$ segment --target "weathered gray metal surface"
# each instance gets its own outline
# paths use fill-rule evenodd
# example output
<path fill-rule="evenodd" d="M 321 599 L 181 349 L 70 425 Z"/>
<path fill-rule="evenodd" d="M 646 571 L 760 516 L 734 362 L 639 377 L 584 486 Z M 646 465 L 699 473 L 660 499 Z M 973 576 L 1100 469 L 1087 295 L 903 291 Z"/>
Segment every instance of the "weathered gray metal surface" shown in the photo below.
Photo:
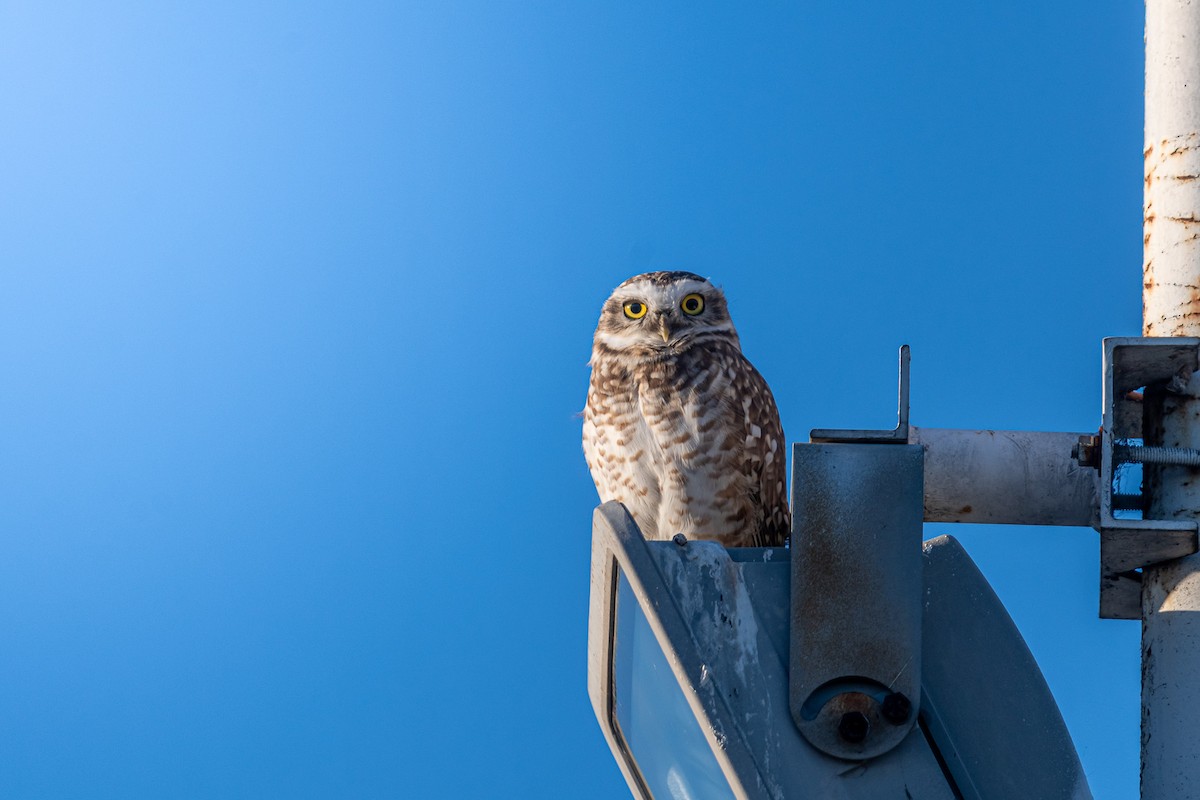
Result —
<path fill-rule="evenodd" d="M 1135 570 L 1166 560 L 1197 552 L 1196 521 L 1167 516 L 1151 502 L 1140 520 L 1114 517 L 1114 481 L 1119 464 L 1120 442 L 1143 437 L 1142 417 L 1144 405 L 1163 393 L 1162 387 L 1182 375 L 1191 375 L 1199 365 L 1200 338 L 1159 338 L 1111 337 L 1103 341 L 1103 419 L 1101 435 L 1099 482 L 1100 580 L 1099 614 L 1104 619 L 1139 619 L 1142 615 L 1142 574 Z M 1152 479 L 1163 467 L 1147 467 L 1143 477 Z M 1130 393 L 1147 387 L 1149 401 Z"/>
<path fill-rule="evenodd" d="M 1195 336 L 1200 330 L 1200 176 L 1200 50 L 1195 39 L 1200 28 L 1200 6 L 1187 0 L 1146 0 L 1145 138 L 1144 143 L 1144 306 L 1143 319 L 1145 336 Z"/>
<path fill-rule="evenodd" d="M 1096 525 L 1099 483 L 1096 470 L 1080 466 L 1071 453 L 1080 438 L 1080 433 L 919 428 L 911 427 L 909 441 L 924 449 L 924 519 L 928 522 L 950 522 L 1087 526 Z"/>
<path fill-rule="evenodd" d="M 920 564 L 922 476 L 922 449 L 916 446 L 885 444 L 795 444 L 793 449 L 792 620 L 790 652 L 792 717 L 808 741 L 825 752 L 846 759 L 869 759 L 888 751 L 906 737 L 919 711 L 921 656 Z"/>
<path fill-rule="evenodd" d="M 929 522 L 986 523 L 1095 526 L 1098 503 L 1098 478 L 1094 470 L 1081 467 L 1071 454 L 1082 433 L 1074 433 L 916 428 L 910 424 L 909 400 L 911 355 L 908 345 L 900 347 L 898 421 L 895 430 L 813 429 L 809 439 L 814 443 L 867 443 L 920 445 L 925 451 L 924 484 L 924 520 Z"/>
<path fill-rule="evenodd" d="M 1146 0 L 1145 133 L 1143 331 L 1146 336 L 1200 336 L 1200 4 L 1186 0 Z M 1200 555 L 1193 555 L 1144 570 L 1141 601 L 1143 625 L 1142 738 L 1142 797 L 1151 800 L 1163 798 L 1200 798 L 1200 755 L 1196 752 L 1200 731 L 1200 638 Z M 1181 376 L 1174 389 L 1147 400 L 1145 443 L 1171 447 L 1200 448 L 1200 387 L 1194 375 Z M 1148 516 L 1164 520 L 1195 520 L 1200 514 L 1200 475 L 1194 467 L 1146 467 L 1143 478 L 1151 493 Z"/>
<path fill-rule="evenodd" d="M 1142 797 L 1151 800 L 1170 798 L 1181 800 L 1200 797 L 1200 753 L 1197 749 L 1200 730 L 1200 573 L 1193 556 L 1154 568 L 1143 589 L 1142 690 Z"/>
<path fill-rule="evenodd" d="M 742 770 L 736 796 L 820 800 L 873 800 L 880 798 L 992 800 L 1085 800 L 1091 796 L 1065 727 L 1035 663 L 1001 604 L 962 548 L 947 536 L 926 543 L 918 568 L 923 571 L 923 724 L 913 728 L 899 746 L 878 758 L 852 763 L 826 755 L 809 745 L 792 723 L 788 707 L 788 603 L 791 567 L 786 549 L 723 549 L 711 542 L 645 542 L 620 504 L 610 503 L 599 508 L 594 516 L 588 682 L 594 710 L 635 797 L 645 797 L 611 723 L 611 659 L 616 570 L 624 571 L 674 662 L 673 669 L 693 699 L 693 707 L 711 720 L 710 736 L 728 767 Z"/>
<path fill-rule="evenodd" d="M 672 587 L 667 584 L 631 516 L 621 504 L 609 501 L 594 511 L 588 650 L 588 687 L 595 712 L 612 751 L 635 797 L 649 798 L 634 762 L 623 744 L 613 714 L 613 684 L 612 661 L 615 626 L 617 571 L 624 572 L 659 642 L 670 644 L 664 648 L 689 704 L 698 719 L 706 721 L 702 728 L 725 775 L 730 778 L 735 798 L 749 800 L 782 797 L 768 782 L 770 771 L 765 777 L 750 745 L 738 732 L 737 723 L 727 699 L 710 678 L 708 663 L 701 660 L 695 639 L 678 608 Z M 704 585 L 697 575 L 697 587 Z"/>
<path fill-rule="evenodd" d="M 951 536 L 941 536 L 924 543 L 923 717 L 965 800 L 992 798 L 1037 798 L 1041 800 L 1080 800 L 1091 797 L 1084 772 L 1052 694 L 1011 618 L 967 553 Z"/>
<path fill-rule="evenodd" d="M 645 542 L 622 505 L 606 502 L 594 514 L 588 677 L 589 693 L 600 725 L 635 797 L 646 797 L 612 722 L 611 669 L 615 574 L 620 568 L 633 587 L 696 713 L 709 723 L 708 736 L 738 797 L 783 800 L 872 800 L 883 797 L 908 797 L 917 800 L 953 800 L 954 796 L 926 737 L 916 727 L 900 745 L 882 757 L 857 765 L 821 753 L 806 742 L 792 722 L 788 706 L 787 649 L 789 620 L 786 615 L 790 585 L 789 551 L 781 549 L 726 550 L 714 542 L 693 541 L 680 546 L 670 542 Z"/>

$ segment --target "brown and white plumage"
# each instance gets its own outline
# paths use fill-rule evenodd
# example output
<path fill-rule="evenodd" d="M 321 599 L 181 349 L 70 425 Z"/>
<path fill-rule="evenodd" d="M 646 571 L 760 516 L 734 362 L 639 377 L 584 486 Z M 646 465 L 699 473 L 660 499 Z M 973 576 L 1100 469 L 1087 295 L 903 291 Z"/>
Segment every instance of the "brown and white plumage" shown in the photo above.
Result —
<path fill-rule="evenodd" d="M 703 277 L 687 272 L 654 272 L 632 277 L 616 288 L 603 307 L 593 342 L 591 382 L 584 414 L 583 449 L 601 500 L 622 501 L 648 539 L 666 539 L 681 531 L 690 538 L 714 539 L 727 546 L 779 546 L 786 540 L 791 525 L 785 487 L 785 441 L 774 399 L 765 381 L 744 356 L 722 292 Z"/>

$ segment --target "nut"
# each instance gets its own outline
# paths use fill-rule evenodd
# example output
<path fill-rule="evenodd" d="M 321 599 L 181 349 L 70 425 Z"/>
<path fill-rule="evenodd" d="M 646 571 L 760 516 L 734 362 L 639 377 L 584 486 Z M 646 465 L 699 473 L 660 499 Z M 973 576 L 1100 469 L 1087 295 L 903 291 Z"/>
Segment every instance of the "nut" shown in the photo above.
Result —
<path fill-rule="evenodd" d="M 884 718 L 893 725 L 901 725 L 908 721 L 912 710 L 912 703 L 903 693 L 895 692 L 887 695 L 882 702 L 881 713 Z"/>
<path fill-rule="evenodd" d="M 845 741 L 852 744 L 862 743 L 870 733 L 870 722 L 862 712 L 856 711 L 844 713 L 838 725 L 838 734 Z"/>

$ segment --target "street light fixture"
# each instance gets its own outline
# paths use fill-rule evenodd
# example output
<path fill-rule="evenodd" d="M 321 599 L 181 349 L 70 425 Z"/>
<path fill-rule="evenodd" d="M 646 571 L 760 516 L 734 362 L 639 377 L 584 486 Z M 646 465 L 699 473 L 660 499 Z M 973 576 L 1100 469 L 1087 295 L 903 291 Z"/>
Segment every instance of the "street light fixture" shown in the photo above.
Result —
<path fill-rule="evenodd" d="M 906 797 L 931 799 L 1091 798 L 1085 777 L 1055 703 L 1033 659 L 1007 613 L 965 551 L 951 537 L 939 537 L 921 545 L 921 689 L 911 727 L 889 750 L 871 758 L 837 757 L 813 746 L 795 723 L 789 704 L 789 667 L 792 552 L 781 548 L 728 548 L 706 541 L 646 541 L 621 504 L 605 503 L 594 513 L 589 661 L 589 691 L 598 720 L 633 795 L 644 800 L 856 798 Z M 848 741 L 862 734 L 852 720 L 837 719 L 834 734 Z"/>

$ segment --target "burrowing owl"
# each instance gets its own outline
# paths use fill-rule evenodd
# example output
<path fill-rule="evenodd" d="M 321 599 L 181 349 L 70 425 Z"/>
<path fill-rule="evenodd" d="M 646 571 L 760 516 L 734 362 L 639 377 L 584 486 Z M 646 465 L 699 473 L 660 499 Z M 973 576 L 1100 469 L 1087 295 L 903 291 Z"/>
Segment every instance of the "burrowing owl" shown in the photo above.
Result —
<path fill-rule="evenodd" d="M 583 449 L 601 500 L 622 501 L 648 539 L 666 539 L 681 531 L 690 538 L 714 539 L 727 546 L 782 546 L 791 527 L 785 487 L 785 441 L 774 399 L 765 381 L 744 356 L 722 292 L 703 277 L 687 272 L 651 272 L 630 278 L 615 289 L 603 307 L 593 342 L 591 382 L 584 414 Z"/>

